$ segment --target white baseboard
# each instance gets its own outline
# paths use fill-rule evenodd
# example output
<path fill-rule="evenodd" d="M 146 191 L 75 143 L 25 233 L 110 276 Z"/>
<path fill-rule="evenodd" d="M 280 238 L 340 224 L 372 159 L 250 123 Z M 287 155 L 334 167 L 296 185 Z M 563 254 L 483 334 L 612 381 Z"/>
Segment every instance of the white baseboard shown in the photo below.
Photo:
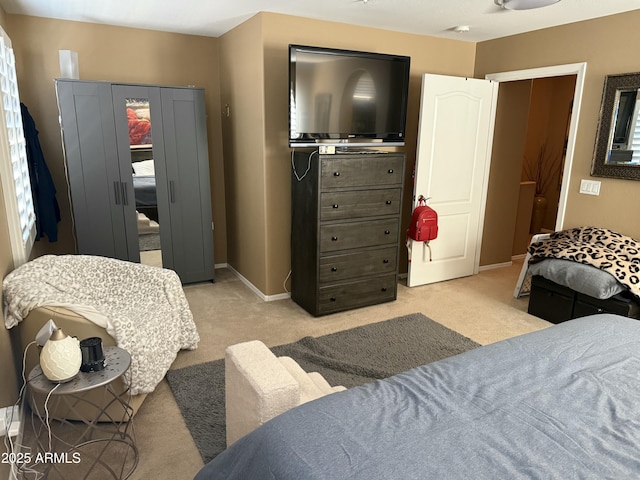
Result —
<path fill-rule="evenodd" d="M 226 265 L 226 268 L 236 275 L 240 280 L 243 283 L 254 293 L 264 301 L 275 301 L 290 298 L 291 294 L 287 292 L 287 293 L 278 294 L 274 295 L 266 295 L 262 292 L 245 277 L 232 267 L 230 265 Z"/>
<path fill-rule="evenodd" d="M 482 266 L 479 267 L 478 271 L 482 271 L 500 268 L 509 267 L 513 265 L 513 264 L 510 260 L 509 262 L 505 262 L 501 263 Z"/>

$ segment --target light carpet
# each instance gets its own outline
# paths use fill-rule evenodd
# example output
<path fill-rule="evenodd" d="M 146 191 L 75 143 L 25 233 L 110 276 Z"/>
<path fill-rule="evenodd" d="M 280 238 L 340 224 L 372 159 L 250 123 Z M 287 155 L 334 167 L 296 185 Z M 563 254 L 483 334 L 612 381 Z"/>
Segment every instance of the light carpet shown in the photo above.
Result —
<path fill-rule="evenodd" d="M 343 385 L 348 388 L 388 377 L 412 368 L 458 354 L 479 346 L 477 343 L 433 321 L 419 313 L 412 314 L 319 337 L 306 337 L 296 342 L 270 348 L 278 356 L 289 356 L 298 362 L 306 372 L 316 371 L 322 374 L 331 385 Z M 224 392 L 224 359 L 168 371 L 167 379 L 189 430 L 205 463 L 209 461 L 226 448 Z"/>

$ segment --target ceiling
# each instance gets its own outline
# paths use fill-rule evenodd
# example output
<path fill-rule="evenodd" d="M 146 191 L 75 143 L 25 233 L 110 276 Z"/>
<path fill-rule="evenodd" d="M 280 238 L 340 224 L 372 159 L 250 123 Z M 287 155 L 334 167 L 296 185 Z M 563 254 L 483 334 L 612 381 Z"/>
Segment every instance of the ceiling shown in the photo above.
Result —
<path fill-rule="evenodd" d="M 7 13 L 139 28 L 198 35 L 218 37 L 261 11 L 286 14 L 410 33 L 478 42 L 558 25 L 640 9 L 640 0 L 563 0 L 559 3 L 536 10 L 510 11 L 496 6 L 494 0 L 260 0 L 108 0 L 0 0 L 0 4 Z M 469 25 L 469 33 L 456 33 L 453 28 L 459 25 Z"/>

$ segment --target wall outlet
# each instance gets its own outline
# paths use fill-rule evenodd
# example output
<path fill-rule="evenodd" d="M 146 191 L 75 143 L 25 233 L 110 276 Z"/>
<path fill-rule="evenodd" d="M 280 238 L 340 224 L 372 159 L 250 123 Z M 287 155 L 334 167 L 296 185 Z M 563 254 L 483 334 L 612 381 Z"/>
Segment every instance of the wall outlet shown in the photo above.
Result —
<path fill-rule="evenodd" d="M 0 436 L 5 436 L 7 433 L 7 424 L 10 437 L 18 435 L 20 427 L 20 418 L 19 407 L 17 405 L 13 406 L 0 408 Z"/>

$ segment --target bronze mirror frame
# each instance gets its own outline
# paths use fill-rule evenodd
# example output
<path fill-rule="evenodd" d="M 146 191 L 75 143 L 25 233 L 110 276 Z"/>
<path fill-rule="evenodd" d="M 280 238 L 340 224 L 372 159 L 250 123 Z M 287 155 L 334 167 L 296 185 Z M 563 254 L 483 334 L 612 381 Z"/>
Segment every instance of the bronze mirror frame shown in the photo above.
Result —
<path fill-rule="evenodd" d="M 612 75 L 607 75 L 605 79 L 595 145 L 594 154 L 592 164 L 591 175 L 595 176 L 634 180 L 640 180 L 640 165 L 632 165 L 610 164 L 606 162 L 609 155 L 612 123 L 615 109 L 616 95 L 618 90 L 636 89 L 640 89 L 640 72 L 636 73 L 632 73 Z"/>

